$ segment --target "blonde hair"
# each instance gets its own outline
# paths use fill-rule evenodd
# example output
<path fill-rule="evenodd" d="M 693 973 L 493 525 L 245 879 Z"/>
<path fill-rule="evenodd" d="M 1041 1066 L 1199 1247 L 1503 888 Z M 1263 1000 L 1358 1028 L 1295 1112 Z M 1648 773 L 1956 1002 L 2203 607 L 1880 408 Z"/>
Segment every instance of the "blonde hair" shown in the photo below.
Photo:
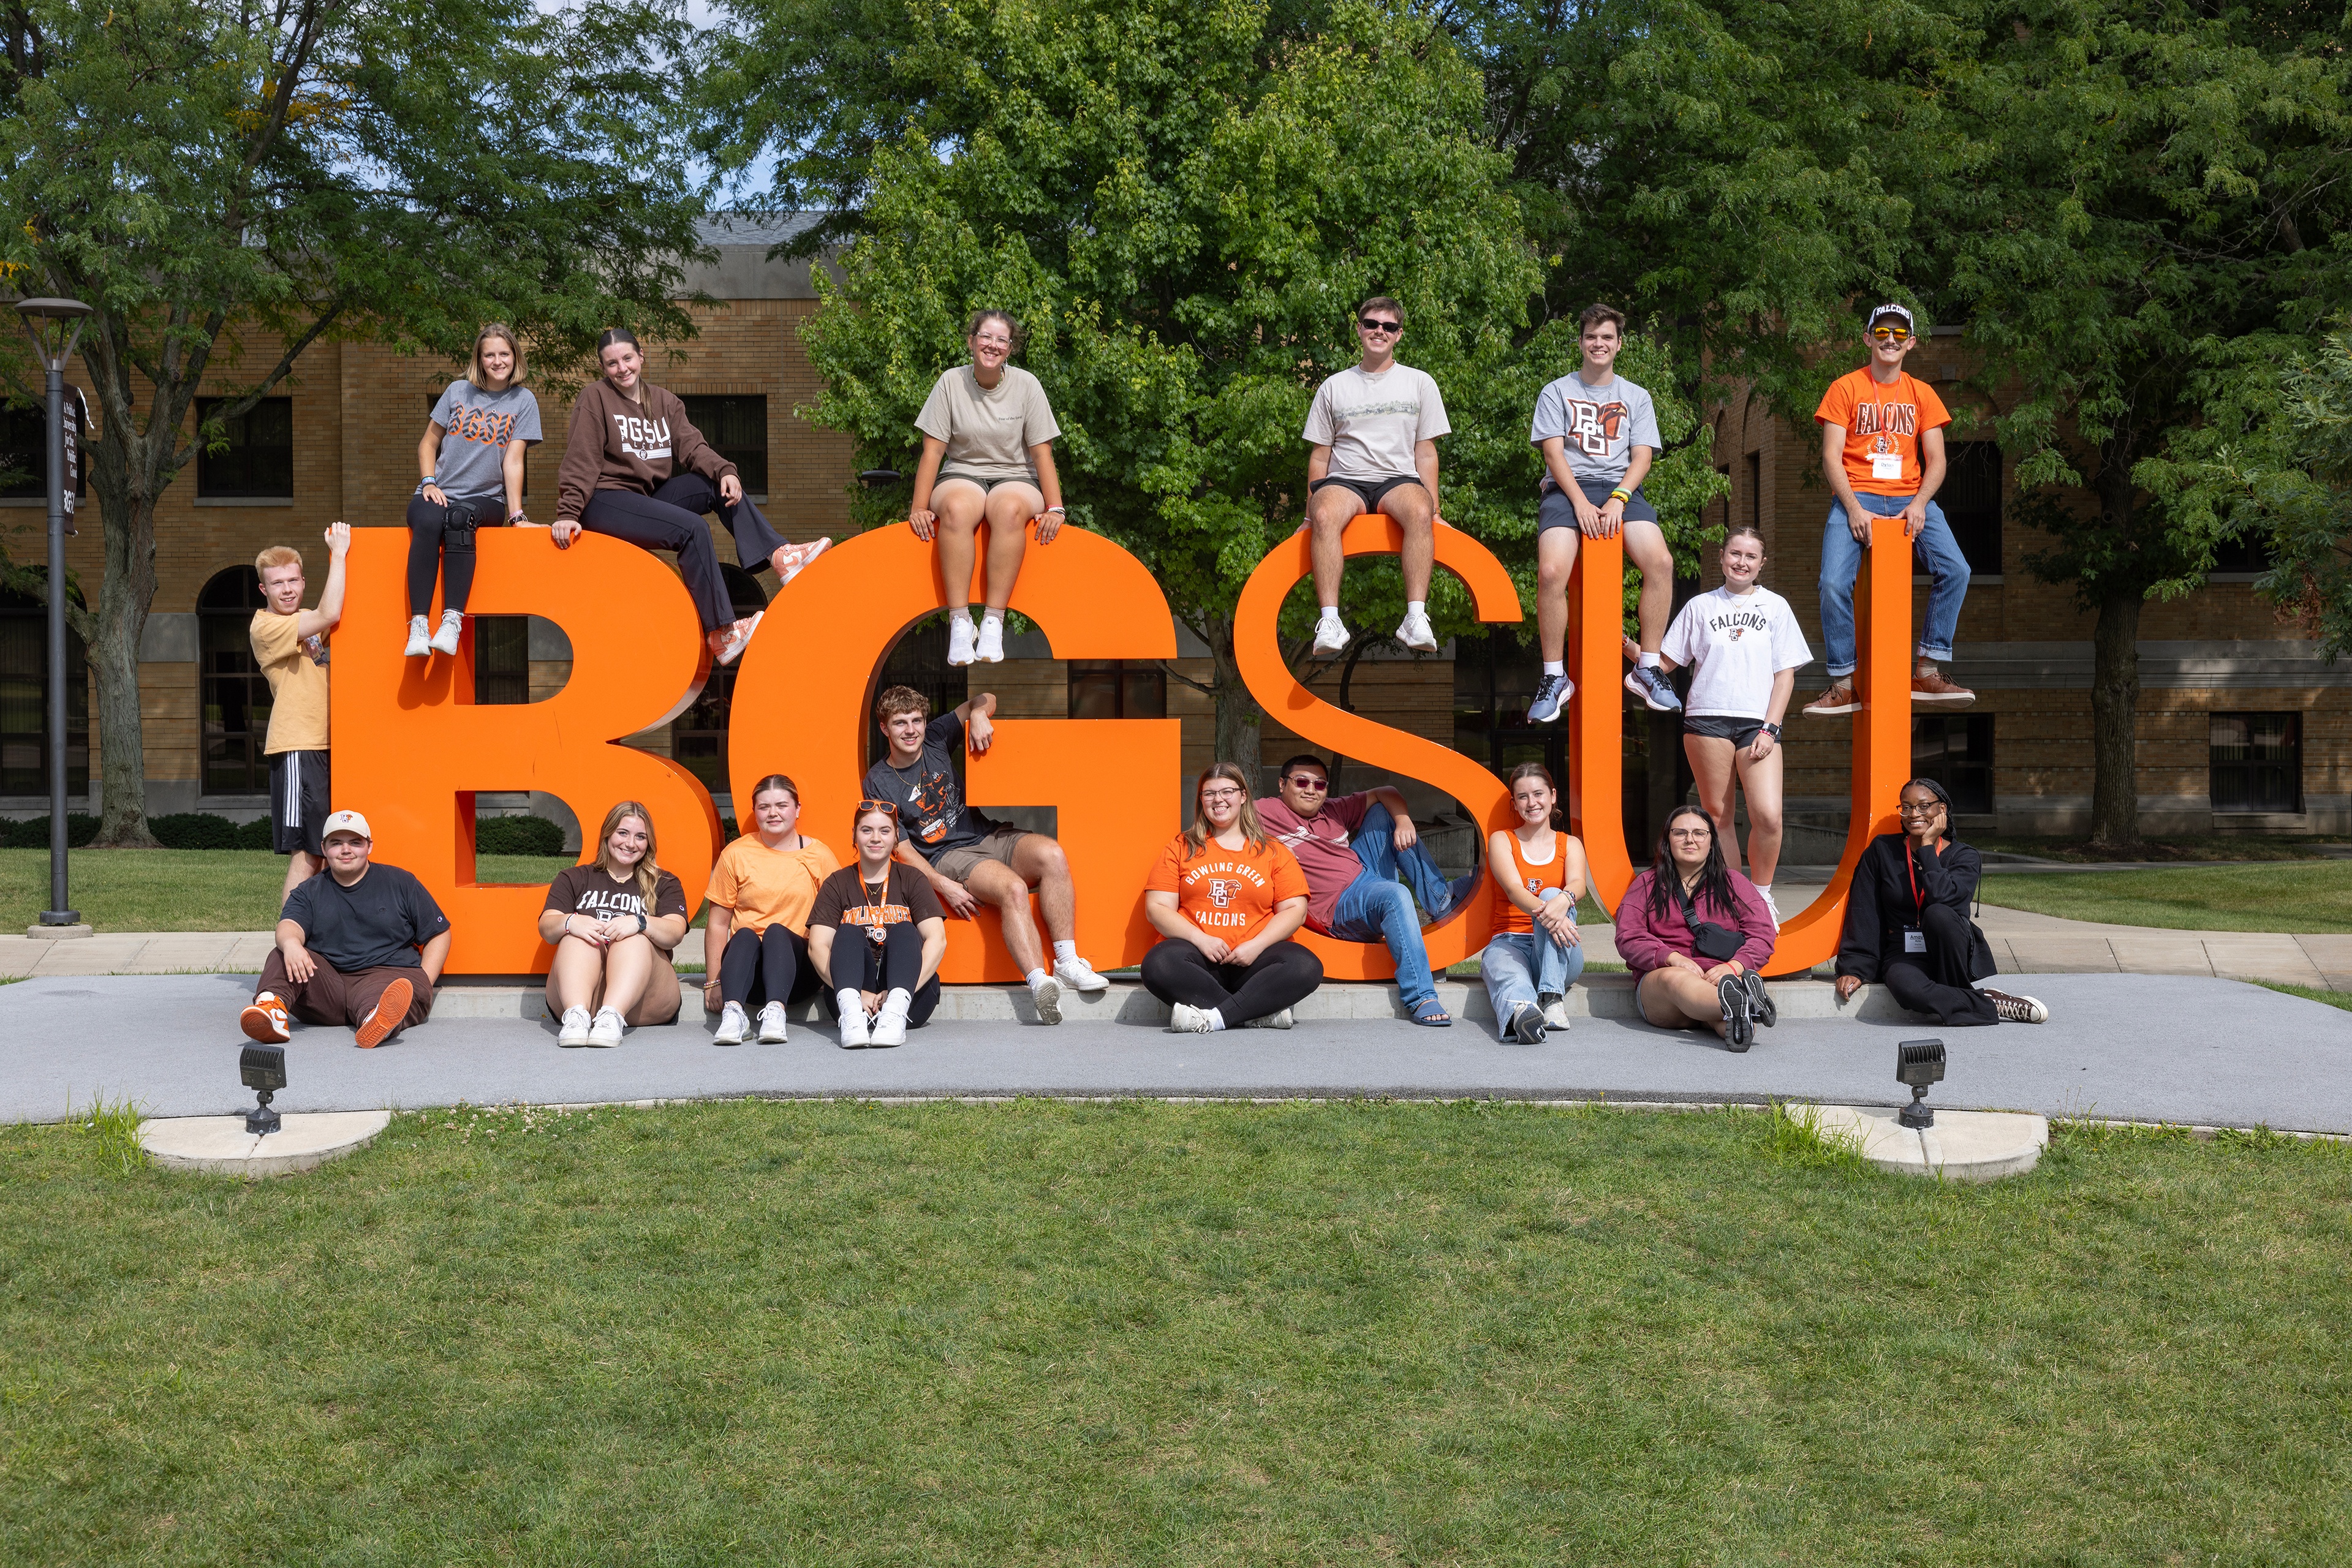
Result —
<path fill-rule="evenodd" d="M 647 808 L 638 801 L 625 800 L 610 808 L 598 832 L 595 865 L 608 876 L 618 878 L 618 873 L 610 862 L 610 839 L 621 821 L 635 815 L 646 825 L 646 847 L 633 873 L 648 917 L 655 911 L 660 873 L 656 860 L 656 841 L 652 817 Z"/>
<path fill-rule="evenodd" d="M 256 569 L 257 578 L 270 570 L 290 564 L 299 566 L 304 562 L 300 551 L 292 546 L 278 545 L 265 548 L 256 558 Z"/>
<path fill-rule="evenodd" d="M 1224 779 L 1241 787 L 1242 800 L 1237 824 L 1252 852 L 1264 852 L 1268 838 L 1256 813 L 1251 798 L 1252 785 L 1247 774 L 1239 765 L 1220 760 L 1203 770 L 1195 782 L 1195 817 L 1183 834 L 1188 845 L 1187 860 L 1204 854 L 1208 841 L 1215 831 L 1198 801 L 1201 789 L 1213 779 Z"/>
<path fill-rule="evenodd" d="M 482 363 L 481 352 L 482 343 L 492 338 L 502 339 L 509 346 L 514 357 L 513 368 L 506 381 L 505 387 L 509 389 L 521 385 L 527 377 L 527 366 L 524 350 L 513 330 L 501 321 L 483 325 L 478 333 L 468 364 L 467 378 L 478 388 L 488 392 L 488 376 Z"/>

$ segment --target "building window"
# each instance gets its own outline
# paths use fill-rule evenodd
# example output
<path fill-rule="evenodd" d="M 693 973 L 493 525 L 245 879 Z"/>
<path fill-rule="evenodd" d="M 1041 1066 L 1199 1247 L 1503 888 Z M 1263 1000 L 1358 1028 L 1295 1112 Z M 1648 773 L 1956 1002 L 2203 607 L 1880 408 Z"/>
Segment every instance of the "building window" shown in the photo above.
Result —
<path fill-rule="evenodd" d="M 488 615 L 468 618 L 473 634 L 474 702 L 478 705 L 523 704 L 530 703 L 529 615 Z"/>
<path fill-rule="evenodd" d="M 723 666 L 714 664 L 696 701 L 671 724 L 671 758 L 716 794 L 730 789 L 728 737 L 733 686 L 740 667 L 740 663 Z M 722 563 L 721 568 L 738 619 L 761 612 L 766 605 L 766 595 L 757 580 L 740 568 Z"/>
<path fill-rule="evenodd" d="M 1950 794 L 1957 815 L 1986 815 L 1993 812 L 1994 715 L 1916 716 L 1913 717 L 1912 775 L 1940 783 Z"/>
<path fill-rule="evenodd" d="M 245 564 L 215 573 L 198 597 L 200 655 L 200 793 L 207 795 L 265 794 L 268 788 L 268 760 L 264 751 L 272 701 L 269 687 L 251 653 L 250 624 L 254 613 L 266 606 L 253 568 Z"/>
<path fill-rule="evenodd" d="M 1167 715 L 1167 676 L 1156 661 L 1071 661 L 1068 665 L 1068 716 L 1073 719 L 1164 718 Z"/>
<path fill-rule="evenodd" d="M 1748 500 L 1748 520 L 1761 537 L 1763 518 L 1760 452 L 1745 455 Z"/>
<path fill-rule="evenodd" d="M 1948 473 L 1936 497 L 1972 574 L 2001 574 L 2002 466 L 1999 443 L 1988 441 L 1947 442 Z"/>
<path fill-rule="evenodd" d="M 2271 537 L 2266 533 L 2253 532 L 2217 545 L 2212 570 L 2216 574 L 2258 574 L 2269 571 L 2274 563 Z"/>
<path fill-rule="evenodd" d="M 293 425 L 290 397 L 263 398 L 244 413 L 226 419 L 221 427 L 226 448 L 215 452 L 209 444 L 200 447 L 197 462 L 197 493 L 200 497 L 241 498 L 292 497 L 293 492 Z M 226 404 L 225 400 L 200 400 L 197 412 L 200 425 Z"/>
<path fill-rule="evenodd" d="M 2210 799 L 2216 813 L 2299 813 L 2304 810 L 2301 785 L 2300 714 L 2290 713 L 2213 714 L 2210 732 Z"/>
<path fill-rule="evenodd" d="M 688 395 L 681 397 L 688 419 L 710 446 L 736 466 L 746 494 L 764 496 L 769 490 L 768 463 L 769 435 L 766 396 Z"/>
<path fill-rule="evenodd" d="M 47 466 L 47 413 L 44 404 L 27 402 L 0 405 L 0 498 L 46 500 Z M 64 401 L 68 417 L 76 421 L 77 444 L 85 453 L 75 487 L 76 497 L 88 497 L 87 446 L 79 434 L 82 411 L 79 400 L 69 388 Z"/>
<path fill-rule="evenodd" d="M 0 795 L 46 795 L 48 789 L 47 609 L 42 598 L 0 590 Z M 89 786 L 89 699 L 86 658 L 82 642 L 68 626 L 66 634 L 67 763 L 68 792 L 86 793 Z"/>

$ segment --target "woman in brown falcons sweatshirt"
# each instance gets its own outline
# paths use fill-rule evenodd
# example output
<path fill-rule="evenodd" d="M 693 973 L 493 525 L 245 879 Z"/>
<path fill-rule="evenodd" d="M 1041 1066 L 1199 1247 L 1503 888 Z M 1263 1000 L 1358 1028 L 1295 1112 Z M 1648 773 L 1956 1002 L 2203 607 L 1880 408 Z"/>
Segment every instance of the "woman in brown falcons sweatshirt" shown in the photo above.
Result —
<path fill-rule="evenodd" d="M 603 378 L 586 385 L 572 408 L 561 470 L 554 543 L 566 549 L 583 528 L 621 538 L 644 548 L 675 551 L 683 579 L 696 601 L 716 662 L 731 664 L 748 643 L 761 615 L 737 620 L 703 514 L 714 512 L 733 535 L 740 561 L 748 571 L 773 565 L 781 588 L 830 544 L 825 538 L 797 547 L 785 542 L 744 493 L 736 466 L 715 452 L 688 420 L 679 397 L 643 381 L 643 352 L 632 331 L 614 328 L 598 339 Z"/>

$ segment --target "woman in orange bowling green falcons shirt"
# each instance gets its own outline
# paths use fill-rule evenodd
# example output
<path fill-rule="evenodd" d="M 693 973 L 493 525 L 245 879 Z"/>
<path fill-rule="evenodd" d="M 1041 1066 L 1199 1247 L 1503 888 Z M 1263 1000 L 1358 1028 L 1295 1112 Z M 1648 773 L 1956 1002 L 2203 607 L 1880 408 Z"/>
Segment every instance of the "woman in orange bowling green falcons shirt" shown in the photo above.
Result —
<path fill-rule="evenodd" d="M 1234 763 L 1216 762 L 1200 776 L 1195 822 L 1170 843 L 1146 882 L 1145 914 L 1164 937 L 1143 959 L 1142 977 L 1148 990 L 1172 1008 L 1172 1032 L 1210 1032 L 1235 1026 L 1290 1028 L 1293 1007 L 1318 988 L 1324 971 L 1315 954 L 1290 939 L 1305 920 L 1309 895 L 1305 876 L 1290 852 L 1264 831 L 1250 802 L 1249 777 Z"/>

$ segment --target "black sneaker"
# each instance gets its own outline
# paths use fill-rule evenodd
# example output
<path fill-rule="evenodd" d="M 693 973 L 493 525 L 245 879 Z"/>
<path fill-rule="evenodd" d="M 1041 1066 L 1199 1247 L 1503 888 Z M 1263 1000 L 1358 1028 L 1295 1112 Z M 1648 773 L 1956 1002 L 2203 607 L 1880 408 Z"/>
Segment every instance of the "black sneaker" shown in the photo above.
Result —
<path fill-rule="evenodd" d="M 1718 996 L 1721 1002 L 1727 1048 L 1733 1052 L 1746 1052 L 1751 1046 L 1754 1036 L 1752 1005 L 1744 976 L 1727 976 L 1718 984 Z"/>
<path fill-rule="evenodd" d="M 1764 1027 L 1769 1028 L 1777 1025 L 1777 1005 L 1770 996 L 1764 978 L 1759 973 L 1749 971 L 1739 977 L 1744 981 L 1750 1000 L 1752 1017 Z"/>
<path fill-rule="evenodd" d="M 1541 1010 L 1535 1003 L 1520 1002 L 1515 1009 L 1511 1024 L 1511 1031 L 1520 1043 L 1531 1045 L 1543 1043 L 1545 1037 L 1545 1025 Z"/>
<path fill-rule="evenodd" d="M 2047 1021 L 2050 1015 L 2047 1006 L 2036 998 L 2004 992 L 1989 988 L 1979 988 L 1979 994 L 1993 1000 L 2000 1021 L 2039 1024 Z"/>

